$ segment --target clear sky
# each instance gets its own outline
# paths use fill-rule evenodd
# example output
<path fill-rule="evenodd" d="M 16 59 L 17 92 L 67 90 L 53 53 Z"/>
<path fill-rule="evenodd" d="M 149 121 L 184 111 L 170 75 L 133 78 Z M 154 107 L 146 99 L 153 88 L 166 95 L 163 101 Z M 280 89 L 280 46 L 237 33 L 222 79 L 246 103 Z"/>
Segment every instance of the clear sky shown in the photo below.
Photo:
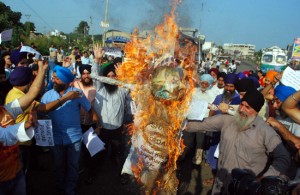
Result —
<path fill-rule="evenodd" d="M 212 41 L 219 45 L 226 43 L 237 43 L 252 44 L 256 45 L 256 50 L 275 45 L 284 48 L 289 44 L 293 43 L 294 38 L 300 37 L 300 0 L 182 0 L 182 2 L 178 7 L 178 24 L 182 27 L 196 28 L 202 34 L 206 35 L 206 41 Z M 104 32 L 100 25 L 100 21 L 104 21 L 106 0 L 1 0 L 14 11 L 22 12 L 22 20 L 23 24 L 27 19 L 25 15 L 30 15 L 29 20 L 35 24 L 38 32 L 44 33 L 54 29 L 67 33 L 73 32 L 81 21 L 87 21 L 90 25 L 90 17 L 92 16 L 93 24 L 89 34 L 100 34 Z M 170 11 L 170 0 L 109 0 L 108 7 L 108 20 L 110 23 L 110 29 L 115 29 L 130 32 L 136 27 L 142 30 L 154 29 L 152 27 L 161 22 L 163 15 Z"/>

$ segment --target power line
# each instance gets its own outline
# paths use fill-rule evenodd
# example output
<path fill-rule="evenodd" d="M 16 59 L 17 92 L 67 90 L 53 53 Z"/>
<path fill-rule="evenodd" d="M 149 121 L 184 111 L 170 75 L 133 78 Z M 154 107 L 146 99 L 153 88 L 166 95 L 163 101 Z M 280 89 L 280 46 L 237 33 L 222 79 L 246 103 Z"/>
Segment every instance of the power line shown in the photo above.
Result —
<path fill-rule="evenodd" d="M 54 28 L 46 21 L 30 6 L 24 1 L 26 0 L 23 0 L 23 3 L 33 12 L 37 15 L 40 19 L 41 20 L 52 30 L 54 30 Z"/>

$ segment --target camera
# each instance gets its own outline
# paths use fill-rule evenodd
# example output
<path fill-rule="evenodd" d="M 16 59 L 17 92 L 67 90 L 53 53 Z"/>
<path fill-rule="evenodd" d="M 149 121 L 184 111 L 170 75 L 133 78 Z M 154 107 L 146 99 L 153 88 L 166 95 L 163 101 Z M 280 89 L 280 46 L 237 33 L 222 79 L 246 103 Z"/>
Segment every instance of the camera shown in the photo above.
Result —
<path fill-rule="evenodd" d="M 246 195 L 283 195 L 290 194 L 290 193 L 295 186 L 300 183 L 300 180 L 290 181 L 282 177 L 276 176 L 269 176 L 262 178 L 260 182 L 256 180 L 258 179 L 257 178 L 251 171 L 243 169 L 233 169 L 232 172 L 232 180 L 229 186 L 229 193 L 232 195 L 241 195 L 239 194 Z"/>

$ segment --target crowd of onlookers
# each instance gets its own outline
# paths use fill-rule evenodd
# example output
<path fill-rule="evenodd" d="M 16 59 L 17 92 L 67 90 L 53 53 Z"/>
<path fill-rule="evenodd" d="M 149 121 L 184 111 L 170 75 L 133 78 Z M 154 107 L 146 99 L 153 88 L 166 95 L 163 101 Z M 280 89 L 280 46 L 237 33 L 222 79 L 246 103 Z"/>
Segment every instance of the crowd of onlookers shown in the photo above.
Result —
<path fill-rule="evenodd" d="M 34 141 L 33 136 L 33 126 L 37 123 L 37 119 L 51 119 L 53 132 L 54 145 L 43 149 L 51 152 L 53 159 L 53 170 L 58 194 L 75 194 L 76 183 L 79 176 L 79 159 L 82 154 L 88 174 L 85 182 L 92 183 L 96 176 L 96 169 L 100 166 L 103 158 L 108 152 L 104 150 L 91 157 L 85 147 L 81 147 L 82 134 L 91 128 L 111 150 L 109 153 L 115 162 L 120 174 L 120 179 L 122 183 L 128 182 L 128 175 L 121 175 L 122 167 L 128 152 L 126 128 L 124 124 L 133 122 L 133 117 L 130 111 L 130 90 L 110 83 L 100 79 L 107 78 L 116 79 L 116 68 L 122 64 L 122 58 L 118 57 L 107 56 L 100 46 L 96 45 L 90 50 L 81 52 L 76 46 L 67 56 L 63 48 L 52 45 L 49 49 L 49 60 L 42 60 L 29 53 L 20 52 L 20 48 L 12 51 L 1 51 L 0 84 L 1 123 L 0 142 L 0 194 L 26 194 L 26 184 L 24 176 L 29 166 L 30 148 Z M 221 70 L 219 61 L 214 65 L 209 59 L 198 67 L 200 71 L 194 70 L 195 89 L 192 96 L 190 111 L 187 117 L 187 125 L 183 133 L 185 148 L 179 159 L 183 159 L 188 151 L 195 149 L 193 161 L 195 165 L 206 164 L 210 166 L 214 177 L 203 181 L 203 185 L 212 186 L 214 193 L 227 192 L 231 176 L 231 171 L 235 168 L 247 169 L 260 180 L 268 176 L 285 176 L 291 180 L 299 178 L 300 118 L 299 110 L 300 92 L 290 86 L 286 86 L 281 83 L 282 73 L 271 70 L 264 73 L 260 70 L 249 70 L 237 73 L 236 63 L 232 60 L 229 71 Z M 204 119 L 200 119 L 195 116 L 198 106 L 206 104 Z"/>

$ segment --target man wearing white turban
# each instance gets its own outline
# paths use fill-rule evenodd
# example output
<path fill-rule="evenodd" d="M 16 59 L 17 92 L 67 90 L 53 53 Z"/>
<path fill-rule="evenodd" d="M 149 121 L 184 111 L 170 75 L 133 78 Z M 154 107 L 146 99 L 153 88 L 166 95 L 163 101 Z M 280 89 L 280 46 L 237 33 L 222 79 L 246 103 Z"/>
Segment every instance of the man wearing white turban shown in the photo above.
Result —
<path fill-rule="evenodd" d="M 200 79 L 200 84 L 198 88 L 196 88 L 194 92 L 192 97 L 192 101 L 190 107 L 190 111 L 187 117 L 188 121 L 196 121 L 200 120 L 195 115 L 201 106 L 199 105 L 206 105 L 212 103 L 215 97 L 212 92 L 211 89 L 212 84 L 214 80 L 212 76 L 209 74 L 204 74 L 200 76 L 199 81 Z M 186 146 L 186 148 L 184 152 L 182 157 L 184 157 L 188 150 L 192 148 L 193 148 L 195 141 L 196 143 L 195 157 L 193 159 L 193 163 L 197 165 L 200 165 L 202 161 L 203 145 L 205 132 L 202 132 L 192 133 L 184 131 L 183 134 L 184 142 Z M 207 107 L 205 113 L 204 118 L 208 117 L 209 113 L 209 109 Z"/>

